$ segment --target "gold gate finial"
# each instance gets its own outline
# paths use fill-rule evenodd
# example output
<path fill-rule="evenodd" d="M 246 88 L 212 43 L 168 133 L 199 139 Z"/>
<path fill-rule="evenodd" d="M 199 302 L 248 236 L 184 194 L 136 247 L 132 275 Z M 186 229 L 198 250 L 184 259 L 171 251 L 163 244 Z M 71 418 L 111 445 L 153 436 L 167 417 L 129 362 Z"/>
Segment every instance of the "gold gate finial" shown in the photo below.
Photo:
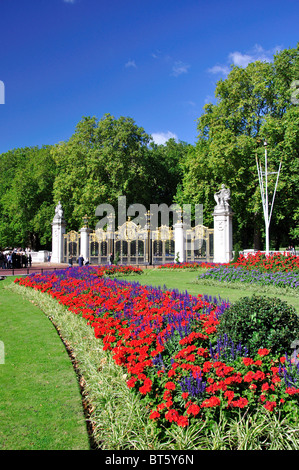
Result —
<path fill-rule="evenodd" d="M 88 220 L 91 218 L 87 216 L 87 214 L 85 214 L 85 216 L 81 219 L 83 219 L 83 226 L 84 228 L 88 228 Z"/>

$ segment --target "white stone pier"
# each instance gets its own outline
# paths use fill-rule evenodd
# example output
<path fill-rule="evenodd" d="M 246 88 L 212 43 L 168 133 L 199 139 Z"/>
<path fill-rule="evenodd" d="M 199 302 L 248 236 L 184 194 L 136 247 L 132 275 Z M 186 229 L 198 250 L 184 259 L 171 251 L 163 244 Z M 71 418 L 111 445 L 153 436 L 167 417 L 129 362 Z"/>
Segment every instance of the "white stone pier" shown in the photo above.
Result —
<path fill-rule="evenodd" d="M 66 224 L 63 213 L 62 207 L 60 201 L 59 202 L 55 209 L 55 215 L 53 219 L 52 226 L 52 250 L 51 263 L 63 263 L 63 236 L 65 233 L 66 228 Z"/>
<path fill-rule="evenodd" d="M 233 257 L 233 239 L 232 222 L 233 212 L 228 202 L 230 198 L 230 190 L 223 185 L 222 186 L 221 190 L 214 195 L 215 200 L 217 204 L 214 209 L 214 257 L 213 261 L 216 263 L 226 263 L 231 261 Z"/>
<path fill-rule="evenodd" d="M 177 222 L 177 223 L 173 225 L 174 230 L 175 250 L 175 260 L 178 257 L 179 262 L 182 263 L 186 261 L 186 224 L 182 222 Z"/>

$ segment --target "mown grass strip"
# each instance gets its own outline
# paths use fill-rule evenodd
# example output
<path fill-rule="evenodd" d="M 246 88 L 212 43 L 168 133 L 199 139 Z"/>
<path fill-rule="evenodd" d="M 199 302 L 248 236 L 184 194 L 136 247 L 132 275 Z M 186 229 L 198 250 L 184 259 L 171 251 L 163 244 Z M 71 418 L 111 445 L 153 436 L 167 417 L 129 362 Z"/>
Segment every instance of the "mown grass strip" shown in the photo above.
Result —
<path fill-rule="evenodd" d="M 0 339 L 4 345 L 4 364 L 0 364 L 0 450 L 22 450 L 26 449 L 41 450 L 81 449 L 86 450 L 90 447 L 78 381 L 69 356 L 54 326 L 38 307 L 28 300 L 16 295 L 15 290 L 8 288 L 13 279 L 7 279 L 0 282 Z"/>

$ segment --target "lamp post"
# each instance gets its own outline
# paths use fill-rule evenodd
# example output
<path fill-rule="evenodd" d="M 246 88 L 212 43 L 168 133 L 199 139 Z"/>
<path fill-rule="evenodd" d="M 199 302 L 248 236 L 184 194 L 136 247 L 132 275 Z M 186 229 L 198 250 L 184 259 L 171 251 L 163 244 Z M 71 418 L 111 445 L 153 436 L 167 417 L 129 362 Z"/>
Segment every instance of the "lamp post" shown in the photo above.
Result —
<path fill-rule="evenodd" d="M 256 161 L 259 180 L 260 189 L 263 208 L 265 225 L 266 245 L 266 255 L 270 254 L 269 253 L 269 229 L 272 213 L 275 197 L 279 176 L 281 168 L 282 162 L 280 162 L 278 172 L 268 172 L 267 151 L 267 142 L 265 139 L 264 143 L 265 151 L 265 171 L 263 171 L 260 163 L 256 156 Z M 274 191 L 269 215 L 269 211 L 268 190 L 268 174 L 277 174 L 276 182 Z"/>

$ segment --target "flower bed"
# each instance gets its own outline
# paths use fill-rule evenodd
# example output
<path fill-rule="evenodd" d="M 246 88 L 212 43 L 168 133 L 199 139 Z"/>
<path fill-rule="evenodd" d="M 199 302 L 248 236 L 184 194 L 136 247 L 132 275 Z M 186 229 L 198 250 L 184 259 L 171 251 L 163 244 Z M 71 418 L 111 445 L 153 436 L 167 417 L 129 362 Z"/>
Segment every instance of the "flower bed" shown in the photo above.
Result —
<path fill-rule="evenodd" d="M 291 254 L 292 253 L 277 253 L 266 255 L 260 252 L 255 253 L 251 253 L 246 256 L 241 254 L 236 262 L 231 264 L 235 267 L 241 267 L 245 268 L 249 270 L 252 269 L 269 272 L 269 271 L 273 272 L 282 271 L 287 272 L 291 271 L 293 272 L 295 271 L 299 273 L 299 257 Z"/>
<path fill-rule="evenodd" d="M 127 386 L 137 391 L 148 405 L 151 419 L 166 425 L 174 423 L 185 428 L 192 420 L 210 419 L 215 420 L 221 411 L 232 414 L 240 409 L 255 410 L 259 405 L 272 412 L 279 412 L 282 416 L 289 412 L 295 413 L 298 407 L 299 389 L 298 367 L 287 356 L 274 358 L 268 349 L 261 348 L 256 357 L 249 358 L 242 345 L 235 345 L 227 338 L 217 338 L 217 327 L 221 314 L 230 306 L 227 302 L 202 296 L 194 297 L 187 293 L 181 294 L 175 290 L 163 290 L 128 282 L 102 277 L 111 267 L 88 267 L 72 268 L 66 270 L 32 275 L 15 280 L 16 283 L 47 293 L 74 313 L 85 318 L 94 330 L 95 336 L 103 341 L 103 348 L 111 352 L 116 363 L 125 368 L 128 375 Z"/>

